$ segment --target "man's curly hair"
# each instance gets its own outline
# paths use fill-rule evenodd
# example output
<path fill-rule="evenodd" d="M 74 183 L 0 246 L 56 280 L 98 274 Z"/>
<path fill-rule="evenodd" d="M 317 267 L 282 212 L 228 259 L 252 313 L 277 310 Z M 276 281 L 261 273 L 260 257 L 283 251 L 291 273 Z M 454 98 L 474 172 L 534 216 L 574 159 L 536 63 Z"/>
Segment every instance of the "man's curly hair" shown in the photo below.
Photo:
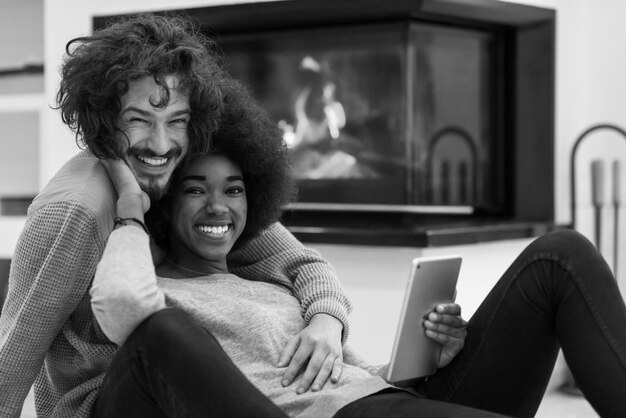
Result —
<path fill-rule="evenodd" d="M 235 245 L 238 247 L 258 235 L 271 224 L 279 220 L 284 206 L 295 198 L 295 186 L 290 173 L 290 153 L 275 122 L 271 120 L 267 113 L 253 98 L 246 87 L 233 79 L 223 84 L 223 102 L 224 106 L 217 130 L 213 136 L 209 153 L 225 156 L 240 167 L 243 175 L 248 205 L 246 227 Z M 174 174 L 169 190 L 161 201 L 155 204 L 146 215 L 146 220 L 158 245 L 167 249 L 167 242 L 169 211 L 179 178 L 187 165 L 181 165 Z"/>
<path fill-rule="evenodd" d="M 143 76 L 152 76 L 157 84 L 165 87 L 164 76 L 178 75 L 181 89 L 189 95 L 191 114 L 188 130 L 190 154 L 201 154 L 207 150 L 222 109 L 220 83 L 226 75 L 222 67 L 220 55 L 215 52 L 215 44 L 203 35 L 183 17 L 144 14 L 123 18 L 90 36 L 75 38 L 66 45 L 67 54 L 61 72 L 62 79 L 57 95 L 57 103 L 61 111 L 63 121 L 75 132 L 78 146 L 90 149 L 99 158 L 116 158 L 121 156 L 126 148 L 115 136 L 117 119 L 121 109 L 120 97 L 128 91 L 129 82 Z M 164 88 L 157 107 L 165 107 L 169 99 L 169 90 Z"/>

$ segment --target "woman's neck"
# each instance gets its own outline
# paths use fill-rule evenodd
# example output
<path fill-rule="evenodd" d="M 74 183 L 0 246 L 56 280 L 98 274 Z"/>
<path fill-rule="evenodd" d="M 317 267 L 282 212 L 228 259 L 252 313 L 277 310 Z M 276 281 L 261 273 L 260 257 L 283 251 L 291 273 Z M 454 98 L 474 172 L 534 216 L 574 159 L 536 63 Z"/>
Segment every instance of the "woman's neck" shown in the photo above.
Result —
<path fill-rule="evenodd" d="M 159 265 L 156 270 L 158 275 L 162 277 L 173 278 L 190 278 L 206 276 L 213 274 L 228 273 L 227 265 L 225 261 L 221 262 L 208 261 L 201 263 L 196 262 L 192 263 L 177 259 L 168 255 Z"/>

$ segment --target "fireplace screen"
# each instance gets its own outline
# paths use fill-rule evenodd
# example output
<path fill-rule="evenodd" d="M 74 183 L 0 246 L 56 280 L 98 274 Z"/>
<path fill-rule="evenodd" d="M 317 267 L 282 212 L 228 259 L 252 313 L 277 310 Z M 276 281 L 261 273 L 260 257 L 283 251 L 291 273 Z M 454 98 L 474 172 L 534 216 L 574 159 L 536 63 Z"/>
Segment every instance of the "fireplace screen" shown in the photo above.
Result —
<path fill-rule="evenodd" d="M 267 32 L 243 35 L 228 35 L 221 39 L 221 45 L 230 63 L 232 73 L 247 83 L 278 125 L 293 154 L 293 173 L 299 188 L 299 204 L 312 208 L 329 206 L 351 208 L 408 208 L 446 212 L 457 210 L 470 212 L 478 208 L 497 212 L 503 203 L 499 189 L 503 176 L 498 162 L 502 147 L 494 110 L 500 87 L 495 83 L 496 37 L 488 31 L 412 22 L 408 23 Z"/>

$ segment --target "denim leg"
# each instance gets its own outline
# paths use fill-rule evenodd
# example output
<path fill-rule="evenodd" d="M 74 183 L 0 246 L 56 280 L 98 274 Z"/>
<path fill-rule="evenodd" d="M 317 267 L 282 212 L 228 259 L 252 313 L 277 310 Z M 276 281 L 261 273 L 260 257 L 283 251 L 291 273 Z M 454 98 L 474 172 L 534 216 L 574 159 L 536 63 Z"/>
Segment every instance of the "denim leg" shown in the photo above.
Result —
<path fill-rule="evenodd" d="M 105 377 L 94 411 L 95 417 L 252 417 L 287 417 L 284 413 L 250 383 L 225 353 L 214 337 L 187 314 L 177 309 L 166 309 L 154 314 L 137 327 L 116 355 Z"/>
<path fill-rule="evenodd" d="M 513 416 L 528 417 L 534 416 L 551 375 L 560 345 L 579 387 L 596 410 L 602 417 L 626 417 L 626 307 L 610 268 L 596 249 L 585 237 L 573 231 L 559 231 L 537 239 L 524 250 L 499 281 L 469 322 L 466 346 L 449 366 L 439 370 L 419 388 L 430 398 L 471 406 Z"/>

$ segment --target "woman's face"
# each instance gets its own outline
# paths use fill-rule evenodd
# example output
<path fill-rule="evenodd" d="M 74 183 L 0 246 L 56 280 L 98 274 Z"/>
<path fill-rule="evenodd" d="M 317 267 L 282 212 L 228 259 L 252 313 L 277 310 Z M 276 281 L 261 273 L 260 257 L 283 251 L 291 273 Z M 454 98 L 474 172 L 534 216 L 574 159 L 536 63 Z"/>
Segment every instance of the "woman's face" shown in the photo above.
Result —
<path fill-rule="evenodd" d="M 209 154 L 192 162 L 184 171 L 178 182 L 174 185 L 170 225 L 170 255 L 178 264 L 183 263 L 185 267 L 205 272 L 207 260 L 212 264 L 225 266 L 226 256 L 245 228 L 247 213 L 247 200 L 243 176 L 240 168 L 225 156 Z"/>

